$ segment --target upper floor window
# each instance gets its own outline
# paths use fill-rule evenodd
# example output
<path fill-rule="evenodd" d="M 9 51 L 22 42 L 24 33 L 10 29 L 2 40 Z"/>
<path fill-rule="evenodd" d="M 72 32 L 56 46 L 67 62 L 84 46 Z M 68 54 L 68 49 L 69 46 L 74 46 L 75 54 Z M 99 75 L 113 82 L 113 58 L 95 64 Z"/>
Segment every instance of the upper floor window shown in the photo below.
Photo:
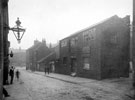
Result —
<path fill-rule="evenodd" d="M 84 41 L 88 42 L 89 40 L 93 40 L 94 39 L 94 35 L 96 30 L 95 28 L 88 30 L 84 32 L 83 31 L 83 35 Z"/>
<path fill-rule="evenodd" d="M 61 43 L 61 47 L 67 46 L 67 40 L 62 40 Z"/>
<path fill-rule="evenodd" d="M 75 46 L 76 45 L 78 41 L 78 37 L 75 37 L 71 39 L 71 46 Z"/>
<path fill-rule="evenodd" d="M 118 43 L 117 42 L 117 34 L 113 34 L 111 37 L 110 42 L 114 44 Z"/>

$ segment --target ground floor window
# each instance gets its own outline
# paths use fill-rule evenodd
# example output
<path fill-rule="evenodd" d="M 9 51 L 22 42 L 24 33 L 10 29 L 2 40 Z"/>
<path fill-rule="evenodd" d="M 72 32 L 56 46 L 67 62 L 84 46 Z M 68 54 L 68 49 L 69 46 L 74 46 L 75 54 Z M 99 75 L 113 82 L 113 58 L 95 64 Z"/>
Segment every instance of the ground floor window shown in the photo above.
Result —
<path fill-rule="evenodd" d="M 89 57 L 84 57 L 83 60 L 83 69 L 87 70 L 91 70 L 90 69 Z"/>
<path fill-rule="evenodd" d="M 63 64 L 67 64 L 67 57 L 63 57 Z"/>

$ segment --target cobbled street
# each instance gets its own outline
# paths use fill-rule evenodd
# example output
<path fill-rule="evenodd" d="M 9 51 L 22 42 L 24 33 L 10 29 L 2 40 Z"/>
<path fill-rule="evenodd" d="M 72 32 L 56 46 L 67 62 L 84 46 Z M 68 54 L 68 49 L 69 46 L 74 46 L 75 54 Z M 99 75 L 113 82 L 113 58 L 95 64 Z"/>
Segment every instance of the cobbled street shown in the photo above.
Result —
<path fill-rule="evenodd" d="M 27 87 L 28 92 L 32 99 L 33 100 L 94 100 L 86 93 L 90 90 L 89 89 L 75 84 L 65 82 L 55 79 L 51 78 L 41 75 L 35 74 L 28 72 L 27 72 L 23 70 L 22 73 L 22 79 L 24 82 L 26 89 Z"/>
<path fill-rule="evenodd" d="M 27 71 L 24 69 L 20 69 L 21 73 L 21 77 L 18 83 L 16 79 L 14 79 L 14 84 L 6 88 L 9 90 L 10 90 L 11 98 L 13 94 L 11 92 L 11 87 L 15 87 L 20 85 L 24 87 L 24 89 L 22 89 L 18 90 L 19 88 L 17 89 L 18 93 L 20 91 L 18 98 L 19 97 L 23 98 L 22 100 L 26 100 L 27 97 L 28 99 L 27 100 L 131 100 L 125 94 L 128 88 L 122 86 L 122 84 L 119 85 L 118 82 L 119 82 L 118 80 L 108 81 L 109 80 L 100 81 L 88 79 L 78 78 L 72 77 L 69 79 L 73 79 L 75 81 L 64 81 L 66 80 L 71 76 L 67 77 L 63 76 L 65 75 L 60 75 L 64 78 L 63 79 L 59 79 L 51 77 L 51 76 L 56 75 L 51 73 L 50 75 L 45 76 L 43 72 L 35 72 Z M 5 100 L 13 100 L 9 98 L 8 98 Z M 25 98 L 23 97 L 24 93 L 26 96 Z M 77 78 L 80 81 L 76 81 Z M 20 93 L 23 93 L 21 97 L 21 95 Z M 118 81 L 117 83 L 116 85 L 116 81 Z M 128 83 L 124 83 L 126 84 Z M 127 85 L 123 85 L 125 86 Z M 65 80 L 64 79 L 65 77 Z M 86 80 L 88 81 L 85 81 Z M 22 92 L 23 91 L 25 92 Z"/>

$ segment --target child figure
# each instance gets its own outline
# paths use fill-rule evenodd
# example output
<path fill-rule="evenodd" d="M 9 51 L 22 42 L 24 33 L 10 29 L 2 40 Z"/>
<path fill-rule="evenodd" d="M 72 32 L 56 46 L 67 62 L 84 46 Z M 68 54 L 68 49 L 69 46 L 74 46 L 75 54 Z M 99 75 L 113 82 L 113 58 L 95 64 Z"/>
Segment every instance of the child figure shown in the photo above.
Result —
<path fill-rule="evenodd" d="M 17 68 L 16 75 L 17 80 L 18 82 L 19 78 L 20 73 L 18 69 Z"/>

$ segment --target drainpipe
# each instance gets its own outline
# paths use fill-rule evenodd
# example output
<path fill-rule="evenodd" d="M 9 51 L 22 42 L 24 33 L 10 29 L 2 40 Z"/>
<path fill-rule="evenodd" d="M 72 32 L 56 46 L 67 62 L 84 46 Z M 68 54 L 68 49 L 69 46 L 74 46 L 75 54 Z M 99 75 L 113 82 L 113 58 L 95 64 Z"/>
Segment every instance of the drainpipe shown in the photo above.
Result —
<path fill-rule="evenodd" d="M 133 31 L 132 36 L 133 34 L 132 41 L 132 47 L 133 45 L 132 51 L 132 55 L 133 59 L 132 57 L 133 65 L 133 73 L 134 71 L 133 76 L 133 83 L 134 93 L 135 91 L 135 0 L 133 0 L 133 21 L 132 30 L 133 28 L 132 33 Z"/>

